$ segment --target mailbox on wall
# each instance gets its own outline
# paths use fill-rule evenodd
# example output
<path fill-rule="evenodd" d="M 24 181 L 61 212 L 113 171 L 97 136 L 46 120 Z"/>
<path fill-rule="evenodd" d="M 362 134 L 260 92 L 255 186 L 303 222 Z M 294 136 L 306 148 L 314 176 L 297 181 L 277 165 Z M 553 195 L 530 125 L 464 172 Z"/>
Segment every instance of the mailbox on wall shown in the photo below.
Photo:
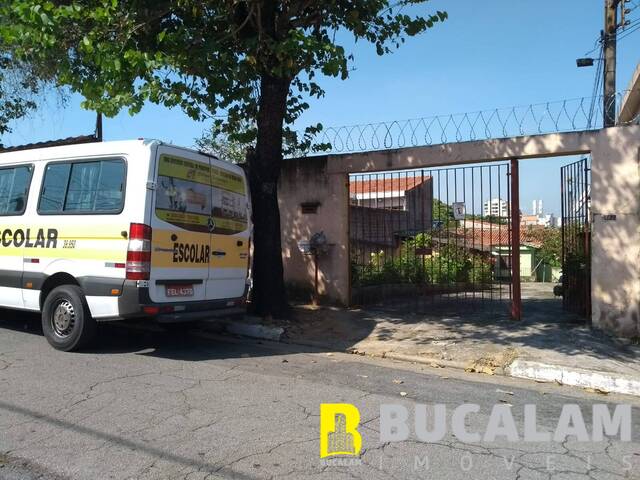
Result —
<path fill-rule="evenodd" d="M 298 242 L 299 251 L 304 255 L 313 256 L 315 273 L 314 288 L 314 303 L 318 303 L 318 259 L 321 255 L 325 255 L 328 251 L 331 245 L 328 242 L 325 234 L 321 231 L 312 235 L 310 239 L 305 239 Z"/>
<path fill-rule="evenodd" d="M 302 240 L 298 242 L 298 246 L 300 251 L 303 255 L 319 255 L 327 253 L 329 245 L 326 236 L 323 231 L 313 234 L 311 238 L 307 240 Z"/>

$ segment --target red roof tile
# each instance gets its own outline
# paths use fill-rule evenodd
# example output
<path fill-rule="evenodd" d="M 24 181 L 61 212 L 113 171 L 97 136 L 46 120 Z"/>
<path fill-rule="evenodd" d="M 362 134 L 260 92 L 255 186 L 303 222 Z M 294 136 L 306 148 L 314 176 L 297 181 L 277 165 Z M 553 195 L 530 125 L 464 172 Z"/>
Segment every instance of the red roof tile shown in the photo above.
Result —
<path fill-rule="evenodd" d="M 354 180 L 350 181 L 349 188 L 351 194 L 365 194 L 383 192 L 405 191 L 410 190 L 428 180 L 431 176 L 417 176 L 395 177 L 387 177 L 383 174 L 378 175 L 373 175 L 369 180 Z"/>
<path fill-rule="evenodd" d="M 503 225 L 502 228 L 494 228 L 488 229 L 476 228 L 470 229 L 458 228 L 455 233 L 455 237 L 464 242 L 467 247 L 474 248 L 482 248 L 484 249 L 500 245 L 509 245 L 510 241 L 510 233 L 507 225 Z M 520 233 L 520 244 L 536 247 L 540 247 L 542 243 L 539 231 L 545 227 L 532 226 L 528 228 L 521 228 Z"/>

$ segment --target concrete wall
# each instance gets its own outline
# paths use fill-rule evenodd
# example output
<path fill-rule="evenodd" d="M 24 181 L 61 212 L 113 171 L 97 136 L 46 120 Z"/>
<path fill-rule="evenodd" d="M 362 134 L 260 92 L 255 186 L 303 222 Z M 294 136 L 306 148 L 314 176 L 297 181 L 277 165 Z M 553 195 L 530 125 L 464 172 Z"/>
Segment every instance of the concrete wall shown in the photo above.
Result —
<path fill-rule="evenodd" d="M 532 273 L 536 263 L 536 257 L 535 249 L 525 245 L 521 245 L 520 252 L 520 276 L 522 281 L 530 281 L 535 280 Z M 509 278 L 511 274 L 511 268 L 502 268 L 501 264 L 498 260 L 498 255 L 502 255 L 500 257 L 508 261 L 510 246 L 494 246 L 491 252 L 495 261 L 496 259 L 495 272 L 496 278 Z"/>
<path fill-rule="evenodd" d="M 592 229 L 592 321 L 595 326 L 622 336 L 631 337 L 640 335 L 640 126 L 630 126 L 602 130 L 592 146 L 592 185 L 591 189 Z"/>
<path fill-rule="evenodd" d="M 594 326 L 624 336 L 640 336 L 640 125 L 630 125 L 596 131 L 543 135 L 339 155 L 334 155 L 286 161 L 280 188 L 281 208 L 283 223 L 283 253 L 287 280 L 312 286 L 312 262 L 298 253 L 296 243 L 299 238 L 307 238 L 315 231 L 324 230 L 330 242 L 336 244 L 326 258 L 321 260 L 321 293 L 338 303 L 347 304 L 349 291 L 348 230 L 348 173 L 367 172 L 507 160 L 513 158 L 528 159 L 592 153 L 592 206 L 593 214 L 592 255 L 592 321 Z M 318 200 L 322 203 L 316 215 L 301 215 L 300 202 Z M 558 169 L 564 163 L 559 160 Z"/>
<path fill-rule="evenodd" d="M 349 228 L 348 201 L 348 176 L 343 173 L 327 173 L 327 156 L 315 157 L 285 161 L 279 185 L 279 199 L 281 215 L 283 257 L 285 280 L 291 289 L 303 293 L 311 293 L 314 288 L 314 266 L 313 257 L 301 254 L 298 248 L 298 241 L 308 239 L 315 233 L 323 231 L 331 245 L 326 255 L 319 257 L 319 294 L 322 301 L 344 305 L 349 305 L 349 275 L 348 232 Z M 319 203 L 316 213 L 303 213 L 301 203 Z"/>
<path fill-rule="evenodd" d="M 401 197 L 405 205 L 405 210 L 390 209 L 391 203 L 386 203 L 383 207 L 377 208 L 355 205 L 350 205 L 349 211 L 350 223 L 350 240 L 366 246 L 372 251 L 382 248 L 397 247 L 400 241 L 405 238 L 409 232 L 432 230 L 432 222 L 433 192 L 432 180 L 429 178 L 416 187 L 406 191 L 406 197 Z"/>
<path fill-rule="evenodd" d="M 520 263 L 520 274 L 521 278 L 529 280 L 531 279 L 533 267 L 534 267 L 533 263 L 534 257 L 532 252 L 530 249 L 522 250 L 521 248 Z"/>
<path fill-rule="evenodd" d="M 408 230 L 406 226 L 408 223 L 408 212 L 404 210 L 389 210 L 387 209 L 356 206 L 351 205 L 349 210 L 350 224 L 350 240 L 364 245 L 369 245 L 371 250 L 374 251 L 381 249 L 392 249 L 397 247 L 404 227 L 404 231 Z"/>

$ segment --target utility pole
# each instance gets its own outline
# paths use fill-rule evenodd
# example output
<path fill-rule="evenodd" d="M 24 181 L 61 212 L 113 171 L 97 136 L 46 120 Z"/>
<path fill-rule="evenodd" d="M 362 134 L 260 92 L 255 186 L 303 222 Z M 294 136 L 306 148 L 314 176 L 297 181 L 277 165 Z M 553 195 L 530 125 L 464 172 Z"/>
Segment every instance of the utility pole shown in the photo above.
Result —
<path fill-rule="evenodd" d="M 616 119 L 616 41 L 618 25 L 617 16 L 618 5 L 622 3 L 622 8 L 624 12 L 624 0 L 605 0 L 605 18 L 603 35 L 604 65 L 604 76 L 603 107 L 604 127 L 610 127 L 615 125 Z"/>
<path fill-rule="evenodd" d="M 102 142 L 103 140 L 103 120 L 102 115 L 101 113 L 97 113 L 96 120 L 96 125 L 95 136 L 98 142 Z"/>

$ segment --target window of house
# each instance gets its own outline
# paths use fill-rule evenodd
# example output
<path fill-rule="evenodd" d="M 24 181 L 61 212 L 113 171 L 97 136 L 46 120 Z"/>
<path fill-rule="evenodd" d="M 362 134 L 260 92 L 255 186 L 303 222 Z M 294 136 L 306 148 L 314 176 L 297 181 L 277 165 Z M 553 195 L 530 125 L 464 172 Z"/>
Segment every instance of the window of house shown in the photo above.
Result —
<path fill-rule="evenodd" d="M 25 212 L 32 172 L 32 166 L 20 166 L 18 167 L 0 169 L 0 215 L 4 216 L 15 215 L 20 215 Z"/>
<path fill-rule="evenodd" d="M 67 163 L 54 163 L 47 165 L 39 202 L 39 212 L 52 214 L 57 213 L 116 213 L 121 212 L 124 200 L 125 172 L 125 165 L 123 160 L 117 159 Z"/>

